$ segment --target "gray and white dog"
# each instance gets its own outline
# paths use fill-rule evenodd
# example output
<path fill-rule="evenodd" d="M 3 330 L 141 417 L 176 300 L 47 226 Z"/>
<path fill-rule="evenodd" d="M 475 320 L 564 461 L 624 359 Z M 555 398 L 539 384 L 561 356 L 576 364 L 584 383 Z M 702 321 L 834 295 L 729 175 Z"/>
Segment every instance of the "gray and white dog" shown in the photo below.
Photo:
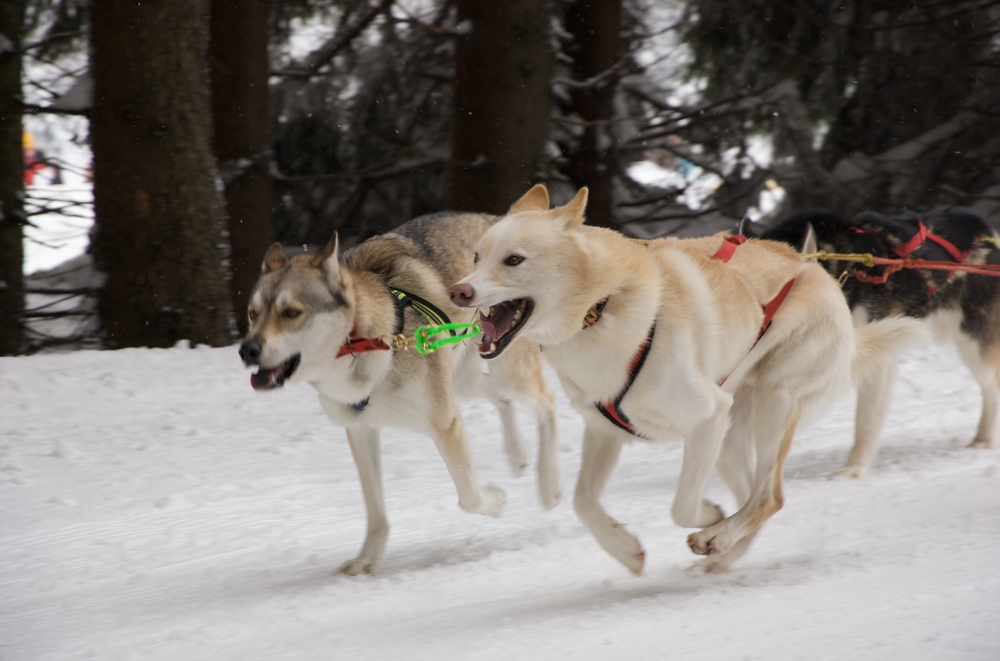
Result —
<path fill-rule="evenodd" d="M 248 308 L 250 328 L 239 350 L 245 365 L 259 368 L 250 378 L 254 389 L 265 390 L 303 381 L 313 386 L 329 419 L 344 428 L 359 472 L 368 516 L 367 534 L 360 554 L 339 569 L 348 574 L 376 572 L 388 535 L 381 473 L 380 428 L 397 426 L 432 436 L 458 491 L 459 505 L 464 511 L 500 517 L 507 497 L 495 484 L 480 485 L 457 402 L 458 398 L 484 398 L 496 405 L 502 420 L 506 455 L 514 475 L 520 475 L 528 465 L 511 400 L 529 405 L 536 412 L 539 434 L 538 476 L 541 501 L 548 509 L 561 500 L 554 401 L 544 382 L 539 346 L 520 342 L 483 372 L 484 362 L 469 341 L 447 347 L 427 356 L 401 349 L 401 336 L 412 336 L 416 327 L 446 317 L 455 322 L 470 322 L 476 312 L 454 306 L 448 296 L 448 286 L 473 271 L 473 245 L 498 218 L 480 214 L 438 213 L 417 218 L 388 233 L 368 240 L 338 258 L 335 239 L 319 253 L 287 257 L 280 244 L 270 246 Z"/>

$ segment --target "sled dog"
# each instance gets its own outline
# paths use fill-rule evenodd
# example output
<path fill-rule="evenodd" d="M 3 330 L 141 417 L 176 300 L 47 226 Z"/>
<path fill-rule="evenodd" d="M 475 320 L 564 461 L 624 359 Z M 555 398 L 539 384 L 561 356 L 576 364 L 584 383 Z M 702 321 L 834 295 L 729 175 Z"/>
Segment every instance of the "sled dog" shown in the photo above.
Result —
<path fill-rule="evenodd" d="M 856 330 L 838 285 L 818 264 L 806 262 L 791 246 L 756 239 L 743 243 L 723 233 L 695 240 L 659 239 L 642 246 L 611 230 L 583 225 L 588 190 L 583 187 L 568 205 L 550 210 L 546 188 L 538 184 L 514 205 L 507 216 L 487 230 L 476 246 L 476 269 L 449 290 L 456 305 L 480 309 L 484 338 L 478 351 L 494 361 L 521 343 L 539 344 L 556 371 L 570 400 L 585 420 L 581 467 L 574 497 L 575 511 L 603 548 L 635 574 L 642 573 L 645 555 L 639 540 L 605 512 L 599 501 L 624 443 L 637 438 L 657 441 L 683 437 L 683 462 L 671 513 L 677 525 L 703 529 L 687 537 L 693 553 L 708 556 L 701 564 L 706 570 L 723 571 L 745 553 L 758 528 L 782 506 L 782 468 L 796 428 L 818 414 L 858 376 L 891 359 L 887 348 L 900 344 L 912 333 L 910 320 L 888 319 Z M 702 496 L 714 467 L 737 499 L 739 510 L 729 517 Z"/>
<path fill-rule="evenodd" d="M 432 320 L 469 321 L 473 313 L 450 303 L 447 286 L 472 271 L 473 244 L 497 217 L 475 214 L 440 213 L 419 217 L 382 236 L 371 238 L 338 258 L 335 238 L 318 254 L 303 254 L 288 258 L 279 243 L 270 246 L 248 307 L 250 328 L 239 350 L 245 365 L 259 367 L 251 377 L 253 388 L 264 391 L 287 383 L 308 383 L 317 390 L 322 408 L 333 423 L 344 426 L 359 473 L 367 514 L 367 534 L 360 554 L 339 569 L 346 574 L 375 573 L 388 536 L 381 471 L 380 428 L 392 426 L 414 430 L 432 436 L 458 491 L 459 505 L 464 511 L 500 517 L 507 497 L 495 484 L 479 484 L 457 398 L 484 398 L 495 404 L 501 416 L 507 460 L 516 476 L 528 465 L 511 400 L 528 404 L 536 413 L 539 433 L 538 479 L 542 504 L 549 509 L 560 501 L 554 401 L 545 384 L 538 347 L 525 342 L 483 373 L 483 361 L 468 342 L 424 356 L 415 351 L 393 350 L 393 340 Z"/>
<path fill-rule="evenodd" d="M 857 326 L 898 314 L 925 320 L 939 341 L 953 343 L 982 390 L 982 411 L 977 431 L 969 447 L 990 448 L 995 446 L 997 413 L 1000 406 L 1000 277 L 956 272 L 905 269 L 886 275 L 884 266 L 871 267 L 843 261 L 826 261 L 822 263 L 834 277 L 842 278 L 844 294 Z M 998 234 L 982 217 L 969 209 L 949 208 L 920 217 L 907 211 L 890 218 L 868 211 L 848 220 L 830 212 L 818 211 L 797 214 L 760 233 L 762 238 L 797 244 L 812 226 L 819 248 L 833 253 L 870 253 L 879 257 L 905 257 L 976 264 L 1000 264 Z M 863 477 L 874 461 L 896 367 L 895 361 L 887 361 L 859 384 L 856 414 L 855 441 L 845 466 L 837 472 L 848 477 Z"/>

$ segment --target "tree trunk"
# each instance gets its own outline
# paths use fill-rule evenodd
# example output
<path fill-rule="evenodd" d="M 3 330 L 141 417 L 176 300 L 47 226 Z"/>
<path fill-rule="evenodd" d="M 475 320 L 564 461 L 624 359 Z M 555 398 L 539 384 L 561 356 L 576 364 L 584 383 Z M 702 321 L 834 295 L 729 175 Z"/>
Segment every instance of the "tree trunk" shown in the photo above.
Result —
<path fill-rule="evenodd" d="M 544 146 L 549 137 L 550 115 L 550 82 L 554 57 L 550 41 L 550 0 L 509 0 L 505 2 L 485 2 L 481 0 L 457 0 L 458 25 L 469 32 L 457 39 L 452 146 L 455 163 L 452 168 L 452 208 L 501 214 L 534 183 L 542 162 Z"/>
<path fill-rule="evenodd" d="M 621 0 L 576 0 L 566 10 L 565 30 L 573 37 L 566 49 L 572 60 L 573 79 L 581 86 L 570 88 L 570 102 L 567 110 L 587 122 L 573 152 L 568 154 L 569 162 L 565 168 L 566 174 L 577 187 L 589 186 L 587 221 L 589 225 L 612 227 L 618 226 L 612 216 L 612 185 L 616 170 L 615 139 L 610 130 L 609 120 L 613 118 L 613 102 L 620 74 L 610 69 L 618 62 L 620 54 L 620 30 Z"/>
<path fill-rule="evenodd" d="M 95 79 L 95 104 L 91 121 L 96 229 L 92 248 L 98 268 L 109 276 L 99 298 L 99 310 L 108 346 L 170 346 L 182 339 L 217 346 L 230 342 L 227 251 L 218 174 L 211 153 L 211 127 L 207 49 L 209 33 L 208 0 L 176 0 L 138 3 L 133 0 L 103 0 L 92 4 L 92 69 Z"/>
<path fill-rule="evenodd" d="M 23 347 L 22 316 L 24 304 L 23 252 L 24 193 L 23 170 L 21 91 L 21 62 L 20 45 L 24 11 L 24 0 L 6 0 L 0 3 L 0 356 L 18 353 Z"/>
<path fill-rule="evenodd" d="M 260 262 L 273 237 L 272 214 L 272 181 L 270 175 L 271 149 L 269 114 L 268 4 L 263 0 L 211 0 L 211 34 L 210 55 L 215 152 L 224 181 L 231 252 L 230 261 L 232 271 L 230 285 L 231 304 L 241 333 L 246 331 L 246 309 L 250 293 L 260 272 Z"/>

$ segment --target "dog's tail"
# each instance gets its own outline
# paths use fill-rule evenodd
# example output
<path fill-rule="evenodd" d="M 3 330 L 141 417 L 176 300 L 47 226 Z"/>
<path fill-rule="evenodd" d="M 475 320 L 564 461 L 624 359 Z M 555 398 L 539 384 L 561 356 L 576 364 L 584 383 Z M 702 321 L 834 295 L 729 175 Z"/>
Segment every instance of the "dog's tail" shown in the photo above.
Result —
<path fill-rule="evenodd" d="M 863 325 L 855 329 L 855 353 L 852 364 L 852 380 L 857 385 L 873 379 L 894 363 L 899 353 L 928 340 L 929 336 L 926 325 L 914 318 L 901 316 L 887 318 Z"/>

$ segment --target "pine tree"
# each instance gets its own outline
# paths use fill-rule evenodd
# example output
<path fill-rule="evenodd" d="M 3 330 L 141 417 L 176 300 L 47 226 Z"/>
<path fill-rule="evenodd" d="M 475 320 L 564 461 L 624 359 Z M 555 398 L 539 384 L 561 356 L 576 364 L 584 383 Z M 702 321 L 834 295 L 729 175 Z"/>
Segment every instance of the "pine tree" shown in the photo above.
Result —
<path fill-rule="evenodd" d="M 208 0 L 177 0 L 139 3 L 131 0 L 102 0 L 92 5 L 92 70 L 95 80 L 95 104 L 91 121 L 96 227 L 92 247 L 97 267 L 108 276 L 99 300 L 99 311 L 109 347 L 140 346 L 170 346 L 182 339 L 217 346 L 231 341 L 227 282 L 226 241 L 218 174 L 211 153 L 211 123 L 207 58 L 209 11 Z"/>

